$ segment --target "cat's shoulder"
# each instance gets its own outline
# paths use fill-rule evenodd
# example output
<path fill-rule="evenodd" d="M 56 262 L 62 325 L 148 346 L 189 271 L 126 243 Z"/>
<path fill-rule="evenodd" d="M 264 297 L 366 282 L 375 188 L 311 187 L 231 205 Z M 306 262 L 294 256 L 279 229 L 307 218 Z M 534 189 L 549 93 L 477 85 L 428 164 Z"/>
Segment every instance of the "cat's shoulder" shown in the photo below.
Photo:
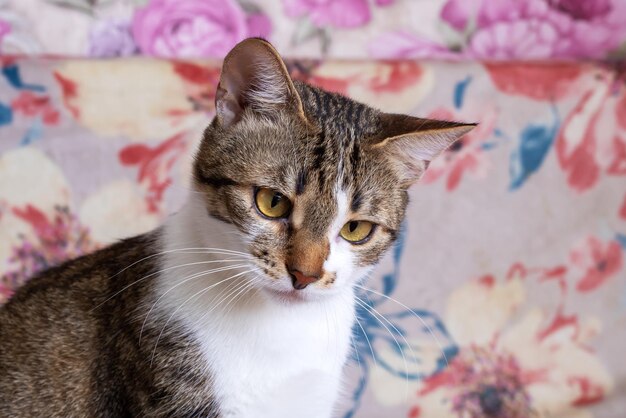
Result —
<path fill-rule="evenodd" d="M 159 229 L 149 233 L 122 240 L 91 253 L 66 261 L 59 265 L 52 267 L 37 274 L 20 287 L 7 303 L 4 308 L 10 309 L 12 305 L 21 305 L 33 300 L 54 300 L 62 304 L 64 299 L 76 301 L 76 296 L 83 296 L 83 299 L 94 301 L 105 295 L 107 290 L 123 284 L 131 276 L 142 274 L 149 274 L 155 270 L 158 263 L 158 241 Z M 49 294 L 54 294 L 55 298 L 48 297 Z"/>

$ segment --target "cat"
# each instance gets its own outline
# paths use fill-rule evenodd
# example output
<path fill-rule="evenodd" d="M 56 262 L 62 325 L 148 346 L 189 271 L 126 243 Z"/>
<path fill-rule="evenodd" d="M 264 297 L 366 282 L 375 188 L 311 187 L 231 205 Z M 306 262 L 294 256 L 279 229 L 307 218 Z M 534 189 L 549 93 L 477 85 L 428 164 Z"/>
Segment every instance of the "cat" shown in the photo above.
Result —
<path fill-rule="evenodd" d="M 407 189 L 421 177 L 430 161 L 476 125 L 384 113 L 335 93 L 330 93 L 291 79 L 285 65 L 271 43 L 254 37 L 237 44 L 225 58 L 216 95 L 216 115 L 204 133 L 193 164 L 192 190 L 184 207 L 153 232 L 122 241 L 39 274 L 22 287 L 0 311 L 0 417 L 246 417 L 263 418 L 300 417 L 323 418 L 333 415 L 341 389 L 342 369 L 349 354 L 352 327 L 355 317 L 354 285 L 365 279 L 398 236 L 408 203 Z"/>

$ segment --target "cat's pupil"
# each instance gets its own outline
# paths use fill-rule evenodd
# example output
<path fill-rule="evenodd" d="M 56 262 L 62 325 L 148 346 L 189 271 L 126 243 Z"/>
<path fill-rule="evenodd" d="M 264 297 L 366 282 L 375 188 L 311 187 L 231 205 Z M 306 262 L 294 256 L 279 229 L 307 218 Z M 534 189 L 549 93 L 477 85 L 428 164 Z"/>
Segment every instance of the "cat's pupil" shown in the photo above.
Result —
<path fill-rule="evenodd" d="M 354 232 L 354 229 L 355 231 L 358 225 L 358 223 L 357 221 L 353 221 L 349 223 L 349 230 L 351 233 Z"/>
<path fill-rule="evenodd" d="M 283 196 L 278 193 L 275 193 L 272 198 L 271 205 L 272 209 L 273 208 L 281 201 L 282 197 Z"/>

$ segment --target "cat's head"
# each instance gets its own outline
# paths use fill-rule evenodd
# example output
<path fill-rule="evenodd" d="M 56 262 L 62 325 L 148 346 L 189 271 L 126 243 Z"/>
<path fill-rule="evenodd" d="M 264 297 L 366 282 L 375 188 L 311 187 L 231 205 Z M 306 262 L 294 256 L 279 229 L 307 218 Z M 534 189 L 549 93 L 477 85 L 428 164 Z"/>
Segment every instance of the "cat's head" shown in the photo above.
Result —
<path fill-rule="evenodd" d="M 430 161 L 475 125 L 438 121 L 384 113 L 337 94 L 332 94 L 291 79 L 281 58 L 268 42 L 258 39 L 248 39 L 237 45 L 225 59 L 216 98 L 217 116 L 205 132 L 194 166 L 195 189 L 202 192 L 208 215 L 236 226 L 263 279 L 256 284 L 272 294 L 311 297 L 338 292 L 349 287 L 369 272 L 398 236 L 408 201 L 407 189 L 420 178 Z"/>

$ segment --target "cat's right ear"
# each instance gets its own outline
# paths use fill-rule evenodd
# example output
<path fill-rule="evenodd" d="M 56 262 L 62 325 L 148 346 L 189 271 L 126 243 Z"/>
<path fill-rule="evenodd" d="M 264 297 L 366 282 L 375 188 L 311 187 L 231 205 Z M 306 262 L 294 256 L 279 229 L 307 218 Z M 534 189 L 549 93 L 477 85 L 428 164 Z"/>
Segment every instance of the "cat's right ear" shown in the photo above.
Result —
<path fill-rule="evenodd" d="M 371 149 L 387 158 L 396 169 L 400 177 L 400 181 L 403 186 L 407 187 L 416 182 L 423 174 L 432 160 L 438 156 L 447 148 L 478 125 L 473 124 L 418 118 L 406 115 L 390 114 L 381 114 L 379 121 L 381 132 L 380 138 L 374 138 Z"/>
<path fill-rule="evenodd" d="M 284 63 L 274 47 L 267 41 L 257 38 L 250 38 L 239 43 L 225 56 L 219 83 L 216 94 L 216 110 L 218 123 L 225 128 L 237 123 L 248 109 L 259 114 L 271 115 L 280 110 L 292 111 L 304 117 L 302 104 Z"/>

